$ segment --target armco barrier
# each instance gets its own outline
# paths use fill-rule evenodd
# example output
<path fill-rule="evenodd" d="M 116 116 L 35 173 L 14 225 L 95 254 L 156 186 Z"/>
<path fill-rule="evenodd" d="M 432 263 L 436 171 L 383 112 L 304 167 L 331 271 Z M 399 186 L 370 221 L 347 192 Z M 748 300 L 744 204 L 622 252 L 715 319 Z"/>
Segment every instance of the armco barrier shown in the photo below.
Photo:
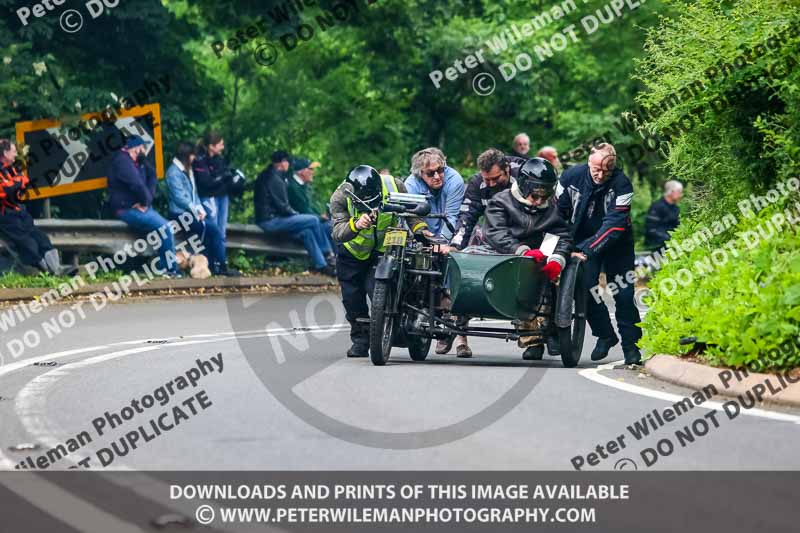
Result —
<path fill-rule="evenodd" d="M 52 219 L 40 219 L 35 221 L 36 226 L 48 234 L 54 246 L 61 251 L 87 253 L 110 254 L 123 249 L 124 245 L 133 242 L 138 236 L 125 223 L 115 220 L 103 220 L 81 219 L 72 220 Z M 300 243 L 288 237 L 268 236 L 256 225 L 230 224 L 227 227 L 227 249 L 232 250 L 244 250 L 264 253 L 276 256 L 295 257 L 305 257 L 307 253 Z M 5 247 L 0 243 L 0 249 Z"/>

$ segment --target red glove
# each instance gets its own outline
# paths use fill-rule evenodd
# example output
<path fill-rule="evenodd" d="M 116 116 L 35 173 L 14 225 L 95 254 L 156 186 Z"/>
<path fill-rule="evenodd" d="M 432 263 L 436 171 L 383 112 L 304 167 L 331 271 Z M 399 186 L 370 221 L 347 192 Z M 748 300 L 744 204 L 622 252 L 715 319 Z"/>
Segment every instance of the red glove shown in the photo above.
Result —
<path fill-rule="evenodd" d="M 534 259 L 538 263 L 543 262 L 545 258 L 544 254 L 538 249 L 532 249 L 524 252 L 523 255 L 525 257 L 530 257 Z"/>
<path fill-rule="evenodd" d="M 551 261 L 546 264 L 541 270 L 548 278 L 552 283 L 556 280 L 560 274 L 562 270 L 561 265 L 556 261 Z"/>

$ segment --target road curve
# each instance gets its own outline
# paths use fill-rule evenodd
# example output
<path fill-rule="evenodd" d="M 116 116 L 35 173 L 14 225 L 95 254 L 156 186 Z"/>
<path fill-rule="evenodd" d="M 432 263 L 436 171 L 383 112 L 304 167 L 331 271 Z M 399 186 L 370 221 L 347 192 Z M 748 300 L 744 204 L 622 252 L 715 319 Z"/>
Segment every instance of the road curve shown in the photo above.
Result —
<path fill-rule="evenodd" d="M 349 339 L 336 293 L 273 296 L 133 301 L 87 312 L 86 318 L 14 359 L 7 343 L 57 316 L 64 308 L 53 307 L 5 333 L 0 344 L 5 363 L 0 369 L 0 437 L 2 468 L 12 468 L 28 457 L 34 458 L 88 430 L 93 441 L 47 467 L 65 469 L 90 456 L 98 469 L 97 452 L 162 413 L 180 405 L 186 417 L 170 429 L 113 460 L 107 468 L 142 470 L 316 470 L 509 469 L 571 470 L 575 456 L 583 456 L 584 469 L 646 468 L 640 451 L 655 444 L 698 419 L 707 420 L 708 431 L 654 463 L 650 469 L 690 470 L 703 469 L 798 469 L 800 460 L 796 453 L 800 413 L 791 410 L 747 412 L 733 420 L 709 403 L 696 407 L 637 441 L 626 427 L 669 407 L 690 392 L 658 382 L 637 371 L 600 369 L 588 360 L 592 341 L 588 336 L 582 362 L 578 369 L 564 369 L 557 357 L 534 363 L 522 362 L 519 347 L 499 340 L 472 339 L 473 360 L 431 355 L 425 363 L 412 363 L 404 351 L 396 348 L 389 365 L 377 369 L 368 360 L 344 358 Z M 142 399 L 170 381 L 175 385 L 168 403 L 156 405 L 99 438 L 93 430 L 93 420 Z M 625 447 L 588 467 L 587 455 L 624 434 Z M 178 390 L 177 378 L 198 367 L 197 360 L 206 361 L 207 375 L 198 376 L 196 386 Z M 39 450 L 11 451 L 10 447 L 24 443 L 37 444 Z M 209 369 L 212 357 L 222 362 L 222 371 Z M 621 352 L 615 347 L 608 362 L 620 361 Z M 195 396 L 192 405 L 179 403 Z"/>

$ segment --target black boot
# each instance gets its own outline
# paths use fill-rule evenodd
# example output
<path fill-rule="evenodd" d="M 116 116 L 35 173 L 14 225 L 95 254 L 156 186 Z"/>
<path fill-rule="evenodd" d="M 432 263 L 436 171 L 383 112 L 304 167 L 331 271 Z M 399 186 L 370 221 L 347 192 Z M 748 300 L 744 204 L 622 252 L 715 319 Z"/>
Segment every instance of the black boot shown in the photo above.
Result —
<path fill-rule="evenodd" d="M 641 365 L 641 354 L 639 350 L 635 345 L 629 346 L 623 346 L 624 361 L 626 365 Z"/>
<path fill-rule="evenodd" d="M 227 261 L 221 264 L 219 274 L 223 276 L 230 277 L 241 277 L 242 273 L 237 269 L 228 267 Z"/>
<path fill-rule="evenodd" d="M 353 343 L 353 345 L 348 349 L 347 354 L 347 358 L 364 358 L 369 356 L 369 343 Z"/>
<path fill-rule="evenodd" d="M 546 345 L 548 354 L 552 356 L 556 356 L 560 355 L 560 346 L 558 336 L 553 334 L 547 336 L 546 341 Z"/>
<path fill-rule="evenodd" d="M 614 336 L 613 337 L 603 338 L 598 338 L 597 342 L 591 356 L 591 361 L 599 361 L 607 357 L 609 352 L 611 348 L 619 343 L 618 337 Z"/>
<path fill-rule="evenodd" d="M 350 322 L 351 328 L 350 334 L 352 345 L 347 352 L 347 357 L 369 357 L 369 343 L 370 325 L 355 320 Z"/>
<path fill-rule="evenodd" d="M 542 360 L 544 353 L 544 345 L 537 345 L 533 346 L 530 346 L 524 351 L 522 356 L 523 360 Z"/>

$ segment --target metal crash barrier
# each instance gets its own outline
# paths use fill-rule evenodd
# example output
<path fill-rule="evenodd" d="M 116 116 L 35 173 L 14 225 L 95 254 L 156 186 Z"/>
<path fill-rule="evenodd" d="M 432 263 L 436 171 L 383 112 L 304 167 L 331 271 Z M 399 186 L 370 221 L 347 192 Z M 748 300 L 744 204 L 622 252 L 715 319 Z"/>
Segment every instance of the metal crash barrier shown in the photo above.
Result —
<path fill-rule="evenodd" d="M 40 219 L 35 221 L 35 225 L 47 233 L 55 247 L 63 252 L 102 254 L 110 254 L 123 249 L 126 244 L 133 243 L 140 235 L 130 230 L 124 222 L 113 220 L 77 219 L 73 220 L 55 219 Z M 287 236 L 275 236 L 267 235 L 257 225 L 229 224 L 227 228 L 227 237 L 226 248 L 230 250 L 244 250 L 284 257 L 306 257 L 307 253 L 300 243 L 292 240 Z M 0 240 L 0 249 L 6 249 L 5 243 Z M 144 254 L 153 254 L 152 249 Z M 177 239 L 181 239 L 180 232 Z"/>

